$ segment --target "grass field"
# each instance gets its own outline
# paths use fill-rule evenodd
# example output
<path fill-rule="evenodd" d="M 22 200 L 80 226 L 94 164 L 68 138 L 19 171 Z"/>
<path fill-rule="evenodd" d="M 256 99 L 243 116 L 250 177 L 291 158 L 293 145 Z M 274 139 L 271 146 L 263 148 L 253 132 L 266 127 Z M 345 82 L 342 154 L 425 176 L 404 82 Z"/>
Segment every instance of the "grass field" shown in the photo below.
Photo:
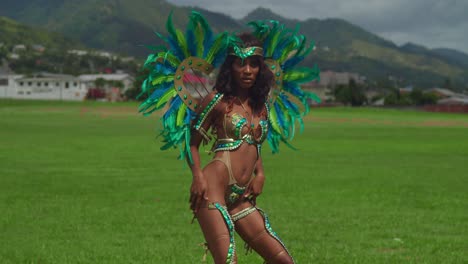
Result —
<path fill-rule="evenodd" d="M 190 225 L 191 213 L 188 208 L 188 192 L 191 176 L 186 165 L 176 159 L 177 151 L 163 152 L 159 150 L 160 143 L 154 138 L 158 122 L 158 116 L 142 117 L 135 112 L 136 104 L 73 103 L 17 101 L 0 101 L 0 263 L 201 263 L 203 238 L 197 224 Z M 258 200 L 259 206 L 269 213 L 273 228 L 279 233 L 298 263 L 468 263 L 468 116 L 464 115 L 369 109 L 334 108 L 330 109 L 314 109 L 307 120 L 305 132 L 297 136 L 293 142 L 301 150 L 293 151 L 282 146 L 280 155 L 270 155 L 268 145 L 263 149 L 267 180 L 263 195 Z M 263 263 L 255 254 L 246 255 L 238 238 L 239 263 Z"/>

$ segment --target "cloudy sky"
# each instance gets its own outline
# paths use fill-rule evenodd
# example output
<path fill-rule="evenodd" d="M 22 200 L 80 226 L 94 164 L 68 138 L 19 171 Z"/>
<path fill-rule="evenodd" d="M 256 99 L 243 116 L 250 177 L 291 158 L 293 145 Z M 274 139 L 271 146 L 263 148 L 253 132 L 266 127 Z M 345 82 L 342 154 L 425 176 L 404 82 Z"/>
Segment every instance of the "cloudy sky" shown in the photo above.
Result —
<path fill-rule="evenodd" d="M 235 18 L 241 18 L 259 6 L 267 8 L 284 17 L 305 20 L 309 18 L 342 18 L 367 30 L 394 42 L 399 45 L 409 42 L 423 45 L 429 48 L 436 48 L 441 47 L 457 49 L 468 54 L 468 12 L 468 0 L 320 0 L 259 0 L 255 1 L 249 0 L 167 0 L 171 3 L 182 6 L 200 6 L 206 9 L 227 14 Z"/>

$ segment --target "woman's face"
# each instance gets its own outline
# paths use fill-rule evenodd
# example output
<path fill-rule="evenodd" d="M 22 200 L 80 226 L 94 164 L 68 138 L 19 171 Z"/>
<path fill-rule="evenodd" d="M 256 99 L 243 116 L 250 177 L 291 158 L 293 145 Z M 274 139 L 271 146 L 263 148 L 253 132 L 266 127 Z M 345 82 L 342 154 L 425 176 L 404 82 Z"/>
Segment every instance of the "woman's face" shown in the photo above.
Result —
<path fill-rule="evenodd" d="M 260 69 L 259 60 L 257 57 L 248 57 L 243 60 L 240 58 L 236 57 L 232 65 L 233 75 L 234 81 L 238 84 L 241 89 L 248 89 L 253 86 L 255 82 Z"/>

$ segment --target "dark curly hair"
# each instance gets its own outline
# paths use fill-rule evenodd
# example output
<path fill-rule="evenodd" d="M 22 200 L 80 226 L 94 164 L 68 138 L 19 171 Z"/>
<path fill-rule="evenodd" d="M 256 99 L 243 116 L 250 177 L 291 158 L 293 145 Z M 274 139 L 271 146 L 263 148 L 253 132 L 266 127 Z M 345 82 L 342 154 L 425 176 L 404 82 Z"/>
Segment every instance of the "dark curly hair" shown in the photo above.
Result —
<path fill-rule="evenodd" d="M 267 65 L 265 64 L 262 56 L 252 56 L 258 60 L 259 70 L 256 80 L 253 86 L 249 91 L 249 103 L 252 107 L 254 112 L 258 114 L 263 110 L 264 104 L 266 101 L 274 78 L 273 73 L 269 70 Z M 225 98 L 229 100 L 236 96 L 238 87 L 236 86 L 232 77 L 232 65 L 237 56 L 232 55 L 228 55 L 221 67 L 214 86 L 214 90 L 224 94 Z M 248 47 L 257 46 L 262 47 L 262 43 L 251 33 L 243 33 L 238 36 L 242 42 L 244 48 Z"/>

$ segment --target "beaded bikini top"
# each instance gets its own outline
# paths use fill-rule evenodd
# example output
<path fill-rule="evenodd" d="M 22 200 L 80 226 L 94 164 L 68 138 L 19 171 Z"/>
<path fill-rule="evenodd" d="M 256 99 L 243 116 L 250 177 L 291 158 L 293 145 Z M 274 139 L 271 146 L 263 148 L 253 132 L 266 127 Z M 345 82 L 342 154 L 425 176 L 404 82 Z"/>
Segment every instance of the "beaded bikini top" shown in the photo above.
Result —
<path fill-rule="evenodd" d="M 240 114 L 235 112 L 225 113 L 223 120 L 223 127 L 226 138 L 218 138 L 213 146 L 212 151 L 217 152 L 217 151 L 234 150 L 238 148 L 245 142 L 251 145 L 257 145 L 258 150 L 260 151 L 260 147 L 264 140 L 266 139 L 268 131 L 268 119 L 261 119 L 256 127 L 253 123 L 250 126 L 247 118 Z M 209 114 L 221 100 L 224 94 L 217 93 L 200 115 L 200 118 L 194 127 L 201 132 L 201 127 L 206 118 Z M 266 107 L 267 111 L 268 112 L 267 105 Z"/>

